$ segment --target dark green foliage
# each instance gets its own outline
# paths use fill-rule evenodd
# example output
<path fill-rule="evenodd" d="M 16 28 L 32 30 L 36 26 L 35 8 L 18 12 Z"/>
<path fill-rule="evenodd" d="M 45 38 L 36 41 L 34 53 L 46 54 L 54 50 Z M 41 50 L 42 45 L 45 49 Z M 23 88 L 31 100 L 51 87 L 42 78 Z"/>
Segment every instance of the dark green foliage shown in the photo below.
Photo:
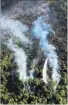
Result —
<path fill-rule="evenodd" d="M 0 62 L 1 68 L 1 84 L 0 89 L 1 93 L 0 98 L 1 96 L 1 103 L 4 104 L 66 104 L 67 102 L 67 62 L 66 64 L 67 60 L 66 42 L 67 44 L 66 37 L 67 34 L 66 29 L 67 31 L 66 24 L 67 20 L 66 11 L 67 11 L 66 0 L 56 0 L 56 2 L 52 4 L 50 4 L 50 8 L 54 8 L 54 10 L 56 14 L 57 19 L 59 24 L 55 26 L 54 27 L 54 28 L 56 32 L 56 36 L 60 36 L 58 37 L 54 37 L 52 40 L 53 44 L 55 45 L 57 49 L 56 50 L 58 54 L 60 60 L 60 64 L 61 70 L 60 69 L 61 76 L 61 80 L 57 87 L 56 92 L 54 92 L 53 88 L 56 83 L 53 83 L 51 80 L 47 86 L 44 82 L 43 82 L 41 78 L 42 78 L 42 70 L 43 58 L 45 57 L 41 56 L 44 57 L 39 59 L 41 59 L 37 65 L 38 67 L 35 68 L 34 77 L 36 78 L 32 79 L 28 79 L 30 80 L 24 82 L 19 79 L 19 74 L 17 72 L 17 65 L 14 61 L 14 59 L 13 52 L 8 49 L 6 45 L 2 44 L 1 55 L 1 64 Z M 27 65 L 30 70 L 32 66 L 32 60 L 38 56 L 38 53 L 37 53 L 39 45 L 39 41 L 35 39 L 33 39 L 33 43 L 31 50 L 29 46 L 27 48 L 23 48 L 25 49 L 27 54 L 31 53 L 28 56 L 28 63 Z M 22 47 L 22 45 L 18 40 L 17 45 Z M 60 31 L 58 31 L 59 29 L 60 26 Z M 51 75 L 50 73 L 48 72 L 49 75 Z M 59 39 L 62 38 L 62 40 Z M 49 1 L 51 0 L 47 0 Z"/>
<path fill-rule="evenodd" d="M 54 28 L 56 32 L 56 34 L 55 32 L 56 36 L 57 37 L 53 38 L 53 43 L 56 47 L 57 49 L 56 50 L 58 54 L 60 60 L 61 74 L 61 80 L 57 88 L 57 90 L 56 94 L 53 95 L 54 103 L 59 104 L 66 104 L 67 102 L 67 0 L 56 0 L 56 2 L 55 3 L 50 5 L 51 8 L 55 8 L 54 9 L 56 16 L 56 17 L 58 21 L 59 22 L 54 25 L 53 23 L 54 27 Z"/>

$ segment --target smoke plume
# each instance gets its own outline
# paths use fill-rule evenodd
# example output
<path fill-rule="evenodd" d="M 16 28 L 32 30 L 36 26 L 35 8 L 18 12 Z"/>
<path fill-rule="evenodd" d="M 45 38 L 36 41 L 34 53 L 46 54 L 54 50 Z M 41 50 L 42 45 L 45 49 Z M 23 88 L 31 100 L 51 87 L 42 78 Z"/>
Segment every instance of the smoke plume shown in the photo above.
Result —
<path fill-rule="evenodd" d="M 1 17 L 1 28 L 2 30 L 6 30 L 8 32 L 9 30 L 11 34 L 9 34 L 17 37 L 21 40 L 20 41 L 24 43 L 25 41 L 26 45 L 28 43 L 30 43 L 30 42 L 26 36 L 24 34 L 28 31 L 28 27 L 19 21 L 17 20 L 10 19 L 5 17 Z M 12 36 L 11 35 L 11 37 L 12 37 Z"/>
<path fill-rule="evenodd" d="M 27 79 L 27 74 L 26 76 L 27 72 L 27 57 L 23 49 L 23 48 L 18 47 L 14 42 L 13 44 L 13 40 L 15 36 L 16 37 L 20 39 L 21 43 L 25 43 L 25 45 L 29 44 L 30 42 L 28 38 L 25 36 L 27 35 L 25 35 L 28 30 L 28 27 L 19 21 L 10 19 L 9 18 L 1 17 L 1 29 L 7 32 L 5 33 L 9 35 L 12 37 L 9 37 L 7 44 L 8 47 L 14 52 L 15 60 L 17 63 L 19 69 L 17 70 L 19 73 L 20 79 L 24 79 L 23 80 Z"/>
<path fill-rule="evenodd" d="M 54 32 L 51 27 L 50 24 L 45 23 L 44 19 L 41 15 L 40 18 L 39 16 L 37 20 L 33 22 L 33 26 L 32 33 L 36 38 L 40 40 L 40 43 L 39 43 L 41 47 L 41 49 L 44 51 L 45 57 L 46 55 L 49 60 L 50 66 L 51 66 L 53 71 L 52 76 L 53 81 L 56 81 L 58 83 L 60 79 L 60 76 L 58 72 L 59 72 L 59 66 L 58 61 L 58 57 L 55 51 L 56 49 L 53 45 L 48 42 L 48 39 L 47 39 L 51 32 L 52 33 L 54 34 Z"/>

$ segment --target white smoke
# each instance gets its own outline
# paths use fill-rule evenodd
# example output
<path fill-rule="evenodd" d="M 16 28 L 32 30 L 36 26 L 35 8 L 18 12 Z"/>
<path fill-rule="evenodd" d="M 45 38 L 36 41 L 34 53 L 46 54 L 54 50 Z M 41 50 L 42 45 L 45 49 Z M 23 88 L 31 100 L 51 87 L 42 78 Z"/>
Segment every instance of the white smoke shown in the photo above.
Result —
<path fill-rule="evenodd" d="M 30 43 L 30 42 L 26 36 L 24 34 L 28 31 L 28 27 L 19 21 L 17 20 L 10 19 L 5 17 L 1 17 L 1 28 L 2 30 L 6 30 L 8 33 L 8 31 L 12 34 L 9 34 L 15 36 L 19 38 L 21 42 L 25 42 L 26 44 L 29 43 Z"/>
<path fill-rule="evenodd" d="M 38 61 L 37 57 L 36 59 L 35 57 L 32 62 L 32 67 L 30 71 L 30 78 L 34 78 L 33 74 L 35 70 L 35 67 Z"/>
<path fill-rule="evenodd" d="M 16 37 L 20 39 L 21 43 L 25 43 L 26 44 L 24 45 L 29 44 L 31 43 L 27 37 L 25 35 L 28 30 L 28 27 L 19 21 L 10 19 L 9 18 L 1 17 L 1 28 L 4 32 L 5 30 L 5 34 L 6 33 L 12 37 L 9 37 L 7 44 L 8 47 L 14 52 L 15 60 L 17 63 L 19 69 L 18 70 L 20 77 L 20 79 L 24 79 L 23 80 L 27 79 L 27 57 L 23 49 L 24 48 L 19 48 L 14 42 L 13 44 L 14 37 Z"/>
<path fill-rule="evenodd" d="M 27 57 L 23 49 L 19 48 L 18 46 L 13 44 L 12 39 L 9 39 L 8 43 L 8 47 L 11 48 L 12 51 L 14 51 L 15 60 L 17 63 L 19 69 L 18 70 L 21 81 L 22 79 L 25 80 L 28 78 L 27 75 Z"/>
<path fill-rule="evenodd" d="M 53 70 L 52 77 L 53 81 L 57 81 L 57 83 L 59 82 L 60 78 L 60 76 L 58 72 L 59 68 L 58 59 L 58 57 L 55 51 L 56 49 L 51 43 L 50 45 L 47 38 L 50 32 L 54 33 L 54 32 L 51 27 L 50 24 L 45 23 L 42 16 L 39 16 L 37 20 L 33 22 L 33 26 L 34 26 L 32 29 L 32 36 L 33 34 L 36 38 L 40 39 L 40 43 L 39 43 L 42 49 L 45 53 L 45 57 L 46 55 L 49 60 L 50 64 L 50 66 L 51 66 Z M 8 31 L 12 38 L 12 35 L 15 36 L 20 39 L 21 42 L 27 44 L 31 43 L 31 41 L 29 41 L 29 40 L 25 35 L 26 33 L 29 29 L 27 26 L 20 22 L 20 21 L 7 18 L 3 17 L 1 17 L 1 28 L 2 30 L 6 30 L 8 34 Z M 26 72 L 27 66 L 26 68 L 27 64 L 27 57 L 23 49 L 23 48 L 16 47 L 18 46 L 15 44 L 13 44 L 13 41 L 11 37 L 8 43 L 8 45 L 14 52 L 17 64 L 19 68 L 18 71 L 20 75 L 20 79 L 22 79 L 22 77 L 25 79 L 29 78 L 25 75 L 27 74 Z M 45 69 L 46 67 L 46 62 L 44 65 Z M 30 74 L 33 75 L 33 72 Z"/>
<path fill-rule="evenodd" d="M 47 68 L 48 59 L 48 57 L 45 61 L 43 68 L 43 76 L 42 80 L 47 84 L 48 77 L 47 73 L 48 67 Z"/>
<path fill-rule="evenodd" d="M 32 34 L 37 38 L 40 39 L 40 43 L 39 43 L 41 47 L 42 51 L 43 50 L 45 54 L 45 57 L 46 55 L 49 60 L 50 63 L 50 67 L 51 66 L 53 70 L 52 77 L 53 81 L 56 81 L 58 83 L 60 80 L 60 74 L 58 72 L 59 70 L 58 57 L 55 51 L 56 49 L 53 45 L 48 43 L 48 38 L 47 40 L 48 35 L 51 35 L 48 33 L 52 32 L 50 33 L 54 33 L 54 32 L 51 27 L 50 24 L 45 23 L 43 18 L 41 15 L 40 18 L 39 16 L 37 20 L 33 22 L 33 26 L 34 26 L 32 30 Z"/>

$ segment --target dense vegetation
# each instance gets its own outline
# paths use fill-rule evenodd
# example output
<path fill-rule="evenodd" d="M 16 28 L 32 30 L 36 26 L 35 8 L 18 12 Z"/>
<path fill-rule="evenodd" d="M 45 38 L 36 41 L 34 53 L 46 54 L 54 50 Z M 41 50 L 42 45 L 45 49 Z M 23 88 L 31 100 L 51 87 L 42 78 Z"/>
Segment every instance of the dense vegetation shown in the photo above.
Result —
<path fill-rule="evenodd" d="M 55 29 L 56 33 L 56 37 L 54 37 L 52 38 L 52 42 L 53 42 L 57 49 L 57 52 L 60 60 L 61 72 L 61 80 L 57 88 L 55 93 L 54 94 L 53 87 L 55 84 L 50 82 L 48 85 L 45 85 L 43 81 L 41 80 L 42 74 L 41 66 L 40 69 L 38 65 L 38 67 L 35 71 L 35 78 L 33 79 L 29 79 L 28 82 L 26 80 L 25 83 L 23 81 L 19 80 L 19 76 L 16 70 L 18 68 L 16 63 L 14 61 L 13 51 L 9 50 L 5 44 L 2 44 L 1 51 L 1 83 L 1 96 L 0 94 L 1 99 L 1 103 L 6 104 L 24 104 L 37 104 L 35 103 L 44 104 L 66 104 L 67 102 L 67 63 L 66 65 L 67 59 L 67 54 L 66 45 L 67 41 L 66 39 L 67 33 L 66 29 L 67 30 L 66 26 L 67 20 L 66 12 L 67 10 L 66 4 L 66 0 L 56 0 L 56 2 L 52 4 L 50 4 L 50 8 L 53 9 L 54 9 L 58 22 L 57 24 L 53 24 L 53 28 Z M 35 49 L 39 50 L 34 45 L 36 44 L 38 47 L 38 42 L 33 42 L 35 43 L 34 44 L 32 47 L 33 49 L 31 51 L 31 56 L 29 56 L 29 61 L 33 59 L 34 56 L 35 58 L 36 53 Z M 29 67 L 31 66 L 29 65 L 28 65 Z M 31 62 L 30 63 L 31 65 Z"/>

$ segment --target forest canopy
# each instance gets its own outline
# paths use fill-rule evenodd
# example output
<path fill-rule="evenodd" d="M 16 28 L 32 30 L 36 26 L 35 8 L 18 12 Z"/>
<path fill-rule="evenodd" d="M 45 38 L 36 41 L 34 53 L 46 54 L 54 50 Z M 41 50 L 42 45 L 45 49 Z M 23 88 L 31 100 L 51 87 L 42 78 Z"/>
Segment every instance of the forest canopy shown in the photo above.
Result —
<path fill-rule="evenodd" d="M 38 67 L 36 68 L 35 69 L 34 74 L 33 74 L 35 78 L 30 78 L 27 82 L 27 79 L 25 82 L 20 80 L 19 77 L 19 73 L 17 72 L 18 66 L 16 62 L 15 61 L 14 63 L 15 59 L 13 54 L 14 52 L 10 50 L 7 46 L 7 45 L 2 42 L 1 43 L 1 60 L 0 64 L 1 68 L 1 84 L 0 88 L 1 94 L 0 96 L 2 105 L 3 104 L 66 104 L 67 102 L 67 48 L 66 50 L 67 42 L 67 1 L 65 0 L 53 0 L 57 2 L 53 2 L 49 4 L 50 9 L 54 11 L 56 17 L 58 22 L 55 24 L 52 23 L 53 27 L 53 28 L 55 31 L 56 37 L 53 37 L 51 41 L 55 46 L 57 48 L 56 50 L 58 54 L 60 61 L 60 70 L 61 78 L 60 82 L 57 87 L 56 92 L 54 92 L 53 88 L 56 83 L 50 81 L 48 85 L 44 84 L 44 83 L 41 78 L 42 78 L 42 63 L 45 61 L 42 58 L 44 58 L 43 52 L 40 53 L 43 55 L 41 59 L 40 57 L 41 61 L 38 63 Z M 35 65 L 32 65 L 32 61 L 34 57 L 37 57 L 37 53 L 39 45 L 39 40 L 34 39 L 33 41 L 34 41 L 32 46 L 31 51 L 29 46 L 26 48 L 24 47 L 24 50 L 26 50 L 26 53 L 30 52 L 30 55 L 28 55 L 28 63 L 27 65 L 30 70 Z M 23 45 L 17 41 L 17 45 L 19 46 L 25 46 Z M 48 0 L 46 1 L 50 1 L 52 0 Z M 29 36 L 29 33 L 28 34 Z"/>

